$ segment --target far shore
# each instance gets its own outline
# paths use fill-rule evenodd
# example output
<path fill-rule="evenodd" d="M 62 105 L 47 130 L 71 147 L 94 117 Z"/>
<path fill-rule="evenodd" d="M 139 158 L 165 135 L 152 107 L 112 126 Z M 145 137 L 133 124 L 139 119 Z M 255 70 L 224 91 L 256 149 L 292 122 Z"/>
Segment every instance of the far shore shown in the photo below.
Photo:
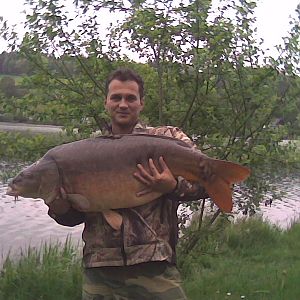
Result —
<path fill-rule="evenodd" d="M 62 126 L 48 125 L 43 125 L 26 123 L 22 123 L 4 122 L 0 122 L 0 132 L 3 131 L 8 132 L 12 131 L 16 132 L 22 132 L 43 133 L 63 133 L 64 131 Z"/>

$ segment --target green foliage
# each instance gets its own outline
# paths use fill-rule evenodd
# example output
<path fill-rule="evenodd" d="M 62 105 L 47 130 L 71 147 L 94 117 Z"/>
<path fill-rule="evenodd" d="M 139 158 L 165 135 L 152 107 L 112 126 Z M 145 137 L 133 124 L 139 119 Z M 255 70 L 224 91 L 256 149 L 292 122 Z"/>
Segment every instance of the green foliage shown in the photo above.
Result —
<path fill-rule="evenodd" d="M 254 12 L 257 1 L 222 1 L 214 14 L 210 14 L 211 0 L 180 2 L 158 0 L 154 1 L 132 1 L 125 4 L 121 1 L 92 0 L 88 1 L 75 1 L 73 7 L 66 7 L 64 1 L 28 0 L 27 5 L 30 10 L 25 24 L 26 34 L 18 49 L 31 64 L 35 74 L 25 79 L 24 84 L 29 92 L 23 97 L 16 97 L 8 101 L 2 98 L 0 106 L 12 114 L 22 113 L 25 118 L 41 122 L 50 122 L 64 125 L 70 135 L 75 127 L 82 136 L 87 136 L 93 131 L 104 127 L 108 120 L 102 103 L 105 97 L 104 80 L 111 71 L 120 66 L 128 66 L 137 70 L 145 79 L 146 93 L 144 119 L 154 125 L 168 124 L 180 127 L 194 138 L 199 147 L 209 155 L 242 163 L 251 167 L 253 176 L 245 183 L 236 188 L 235 201 L 240 210 L 253 212 L 267 192 L 279 197 L 280 193 L 271 183 L 278 170 L 292 170 L 298 161 L 293 148 L 279 143 L 284 139 L 296 139 L 299 135 L 299 87 L 300 81 L 297 72 L 299 53 L 299 27 L 296 19 L 291 21 L 293 28 L 280 49 L 280 56 L 277 61 L 265 55 L 256 36 Z M 16 48 L 16 35 L 3 23 L 2 34 Z M 107 24 L 98 16 L 103 13 L 118 17 L 118 23 Z M 283 119 L 283 125 L 276 126 L 277 119 Z M 139 59 L 139 64 L 129 58 Z"/>
<path fill-rule="evenodd" d="M 264 223 L 258 219 L 254 218 L 246 221 L 242 220 L 237 222 L 234 226 L 230 226 L 226 231 L 228 247 L 241 255 L 247 256 L 251 255 L 256 254 L 256 249 L 252 247 L 254 245 L 259 248 L 263 251 L 266 247 L 266 251 L 271 244 L 275 247 L 281 242 L 280 231 L 277 227 L 271 227 L 268 223 Z"/>
<path fill-rule="evenodd" d="M 178 244 L 177 249 L 178 256 L 177 263 L 184 277 L 188 277 L 192 270 L 193 270 L 192 266 L 196 267 L 200 263 L 196 258 L 199 257 L 199 253 L 206 257 L 224 254 L 224 250 L 226 253 L 226 248 L 223 247 L 226 242 L 226 228 L 230 225 L 230 221 L 225 215 L 221 215 L 214 224 L 211 224 L 211 217 L 207 216 L 204 218 L 202 226 L 199 228 L 198 222 L 194 219 L 189 227 L 183 229 L 183 235 L 180 239 Z M 206 259 L 200 262 L 203 266 L 208 267 L 209 265 L 210 257 L 207 261 Z"/>
<path fill-rule="evenodd" d="M 288 230 L 283 231 L 259 220 L 248 219 L 234 224 L 220 222 L 199 245 L 197 251 L 189 253 L 180 253 L 178 258 L 185 289 L 189 299 L 216 299 L 239 299 L 243 296 L 247 299 L 254 299 L 267 300 L 298 299 L 300 295 L 299 283 L 300 268 L 299 245 L 300 224 L 296 222 Z M 81 299 L 81 269 L 79 260 L 78 249 L 67 240 L 64 245 L 58 244 L 53 245 L 45 244 L 39 249 L 30 248 L 17 260 L 7 259 L 1 272 L 0 279 L 0 300 L 59 299 L 65 300 Z M 218 229 L 223 225 L 223 233 Z"/>
<path fill-rule="evenodd" d="M 247 299 L 299 299 L 300 291 L 297 279 L 300 274 L 299 253 L 296 249 L 299 244 L 295 238 L 299 233 L 300 226 L 297 222 L 287 231 L 283 231 L 259 219 L 250 218 L 246 220 L 241 220 L 236 223 L 225 226 L 221 236 L 219 230 L 210 229 L 209 238 L 199 240 L 198 250 L 188 253 L 179 253 L 180 269 L 183 276 L 185 289 L 189 299 L 240 299 L 242 295 Z"/>
<path fill-rule="evenodd" d="M 17 262 L 13 262 L 8 256 L 5 263 L 0 278 L 0 299 L 13 300 L 30 300 L 34 299 L 55 300 L 59 298 L 63 300 L 72 299 L 81 299 L 81 269 L 77 247 L 71 244 L 71 240 L 67 239 L 64 245 L 58 244 L 54 245 L 44 244 L 40 249 L 30 248 L 25 252 Z"/>
<path fill-rule="evenodd" d="M 38 134 L 38 135 L 16 133 L 4 132 L 0 132 L 0 154 L 1 160 L 15 161 L 32 162 L 38 159 L 42 156 L 51 148 L 55 146 L 72 140 L 70 137 L 59 135 L 58 134 L 52 135 L 51 134 L 45 135 Z"/>
<path fill-rule="evenodd" d="M 0 74 L 6 74 L 11 76 L 18 75 L 22 75 L 26 74 L 28 75 L 32 74 L 32 69 L 30 66 L 30 62 L 24 58 L 22 54 L 17 52 L 12 52 L 8 53 L 3 51 L 0 55 Z"/>
<path fill-rule="evenodd" d="M 15 88 L 16 90 L 15 80 L 12 78 L 8 76 L 5 76 L 0 79 L 0 89 L 3 94 L 7 97 L 11 97 L 15 95 Z"/>
<path fill-rule="evenodd" d="M 300 4 L 298 4 L 296 8 L 296 17 L 290 20 L 291 29 L 288 35 L 283 38 L 283 43 L 277 46 L 277 50 L 279 51 L 280 55 L 278 59 L 272 60 L 272 64 L 282 71 L 284 74 L 288 74 L 290 76 L 299 75 L 300 69 L 299 45 L 300 39 L 300 28 L 299 24 L 300 16 Z"/>

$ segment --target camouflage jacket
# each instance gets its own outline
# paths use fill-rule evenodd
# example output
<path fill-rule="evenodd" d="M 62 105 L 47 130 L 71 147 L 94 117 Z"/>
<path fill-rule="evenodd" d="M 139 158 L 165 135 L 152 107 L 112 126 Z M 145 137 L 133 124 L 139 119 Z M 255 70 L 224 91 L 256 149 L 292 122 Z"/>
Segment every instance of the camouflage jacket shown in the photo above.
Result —
<path fill-rule="evenodd" d="M 85 244 L 83 251 L 83 263 L 84 267 L 118 266 L 131 265 L 152 261 L 168 261 L 172 263 L 176 263 L 175 248 L 178 237 L 178 224 L 177 209 L 180 202 L 197 200 L 206 196 L 204 189 L 197 184 L 191 184 L 179 176 L 177 188 L 171 194 L 166 194 L 155 200 L 147 204 L 135 208 L 117 209 L 116 211 L 121 214 L 123 218 L 123 222 L 120 230 L 116 230 L 111 227 L 101 213 L 82 213 L 71 208 L 65 215 L 56 215 L 51 212 L 51 205 L 48 214 L 53 218 L 61 225 L 70 226 L 74 226 L 83 222 L 85 224 L 82 237 Z M 178 138 L 193 146 L 192 141 L 178 128 L 169 126 L 157 127 L 146 127 L 138 123 L 134 129 L 133 133 L 147 133 Z"/>

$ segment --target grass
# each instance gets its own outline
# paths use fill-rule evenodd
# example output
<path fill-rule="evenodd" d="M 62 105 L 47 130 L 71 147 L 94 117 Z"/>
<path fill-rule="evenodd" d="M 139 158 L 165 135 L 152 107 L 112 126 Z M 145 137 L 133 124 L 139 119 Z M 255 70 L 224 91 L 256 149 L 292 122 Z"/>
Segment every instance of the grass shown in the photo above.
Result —
<path fill-rule="evenodd" d="M 189 299 L 213 300 L 226 299 L 283 300 L 300 300 L 300 287 L 299 283 L 300 273 L 300 224 L 295 222 L 289 230 L 283 231 L 266 223 L 259 219 L 249 219 L 234 224 L 220 223 L 208 230 L 203 231 L 202 236 L 191 252 L 187 254 L 182 251 L 182 244 L 179 248 L 178 264 L 184 280 L 184 286 Z M 80 299 L 81 289 L 81 276 L 80 257 L 76 248 L 67 240 L 64 245 L 45 245 L 38 250 L 29 249 L 18 262 L 13 262 L 7 259 L 0 278 L 0 300 L 57 300 Z"/>
<path fill-rule="evenodd" d="M 44 244 L 40 249 L 35 249 L 29 248 L 21 257 L 19 261 L 14 263 L 8 257 L 0 277 L 0 300 L 53 300 L 81 299 L 81 268 L 80 259 L 76 248 L 68 238 L 64 245 L 59 244 L 53 245 Z"/>
<path fill-rule="evenodd" d="M 184 259 L 181 263 L 181 268 L 185 277 L 184 286 L 190 299 L 201 299 L 214 300 L 225 299 L 286 300 L 295 300 L 300 299 L 300 287 L 299 283 L 300 273 L 300 224 L 294 224 L 288 231 L 282 231 L 258 219 L 246 220 L 233 225 L 230 225 L 223 231 L 222 236 L 218 238 L 219 246 L 214 248 L 209 245 L 216 245 L 204 239 L 189 256 L 189 260 Z"/>

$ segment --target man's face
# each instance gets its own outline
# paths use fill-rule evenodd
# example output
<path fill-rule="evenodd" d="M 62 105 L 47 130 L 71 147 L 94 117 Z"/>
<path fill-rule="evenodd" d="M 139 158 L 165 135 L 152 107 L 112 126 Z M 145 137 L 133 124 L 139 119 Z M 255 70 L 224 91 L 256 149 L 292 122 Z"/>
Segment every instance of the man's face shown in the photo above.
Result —
<path fill-rule="evenodd" d="M 114 79 L 109 83 L 108 93 L 107 97 L 105 101 L 105 107 L 111 117 L 113 127 L 116 126 L 120 128 L 124 128 L 133 127 L 136 123 L 138 121 L 139 115 L 142 110 L 144 106 L 144 101 L 140 97 L 138 84 L 134 81 L 121 81 Z"/>

